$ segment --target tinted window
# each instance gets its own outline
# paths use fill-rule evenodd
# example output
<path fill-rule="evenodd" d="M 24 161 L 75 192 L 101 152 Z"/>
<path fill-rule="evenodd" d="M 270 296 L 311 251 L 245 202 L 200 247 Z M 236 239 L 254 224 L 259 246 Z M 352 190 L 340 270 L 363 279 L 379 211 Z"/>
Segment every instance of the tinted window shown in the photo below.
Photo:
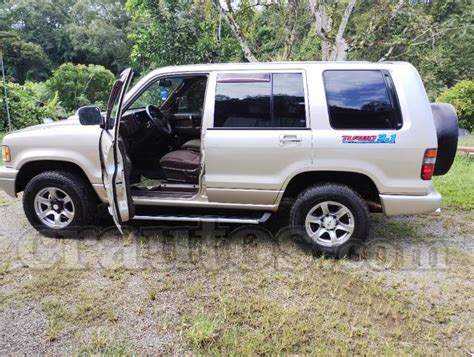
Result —
<path fill-rule="evenodd" d="M 247 127 L 264 128 L 287 127 L 306 127 L 306 122 L 303 79 L 301 73 L 283 74 L 223 74 L 218 76 L 216 92 L 214 127 Z"/>
<path fill-rule="evenodd" d="M 263 81 L 244 82 L 238 78 L 234 83 L 227 79 L 223 82 L 217 82 L 216 94 L 214 124 L 215 127 L 272 127 L 270 108 L 270 104 L 271 84 L 269 76 L 267 81 Z"/>
<path fill-rule="evenodd" d="M 397 129 L 401 126 L 398 119 L 399 116 L 393 104 L 394 101 L 387 89 L 386 79 L 384 74 L 380 71 L 366 70 L 360 71 L 324 71 L 324 80 L 330 118 L 331 126 L 336 129 Z"/>
<path fill-rule="evenodd" d="M 191 113 L 197 113 L 202 112 L 204 101 L 206 86 L 207 82 L 207 78 L 200 78 L 189 85 L 189 86 L 181 96 L 178 105 L 177 112 L 180 113 L 190 112 Z"/>
<path fill-rule="evenodd" d="M 306 127 L 306 122 L 304 92 L 302 73 L 284 74 L 273 74 L 273 96 L 274 118 L 274 127 Z"/>

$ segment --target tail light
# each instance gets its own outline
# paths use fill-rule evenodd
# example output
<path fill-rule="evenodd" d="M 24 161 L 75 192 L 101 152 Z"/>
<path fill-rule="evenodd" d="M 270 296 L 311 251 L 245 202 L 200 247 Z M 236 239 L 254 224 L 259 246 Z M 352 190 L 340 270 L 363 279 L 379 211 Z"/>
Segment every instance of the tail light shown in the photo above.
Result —
<path fill-rule="evenodd" d="M 424 154 L 421 171 L 421 176 L 422 180 L 431 180 L 432 178 L 435 166 L 437 154 L 437 149 L 427 149 Z"/>

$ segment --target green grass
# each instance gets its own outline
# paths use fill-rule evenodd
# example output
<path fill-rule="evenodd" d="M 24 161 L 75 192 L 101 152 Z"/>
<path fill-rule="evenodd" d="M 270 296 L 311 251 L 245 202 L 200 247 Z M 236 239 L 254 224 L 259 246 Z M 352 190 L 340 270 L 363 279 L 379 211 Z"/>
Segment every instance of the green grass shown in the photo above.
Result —
<path fill-rule="evenodd" d="M 474 134 L 467 136 L 459 139 L 458 147 L 459 146 L 473 146 L 474 148 Z"/>
<path fill-rule="evenodd" d="M 316 259 L 309 269 L 295 274 L 271 273 L 271 276 L 253 272 L 248 280 L 223 289 L 184 316 L 182 322 L 182 334 L 189 349 L 196 355 L 229 355 L 240 356 L 293 354 L 298 355 L 380 355 L 392 351 L 389 355 L 418 355 L 442 353 L 447 348 L 437 341 L 447 332 L 452 313 L 433 307 L 423 299 L 411 301 L 411 292 L 397 285 L 387 285 L 383 279 L 371 279 L 339 269 L 337 262 Z M 261 278 L 267 282 L 261 286 L 255 285 Z"/>
<path fill-rule="evenodd" d="M 464 209 L 474 209 L 474 160 L 468 158 L 466 154 L 459 152 L 456 156 L 454 163 L 449 172 L 443 176 L 434 177 L 433 182 L 434 187 L 440 192 L 443 197 L 443 204 L 447 206 L 463 208 Z M 471 145 L 470 142 L 474 141 L 471 136 L 465 143 L 459 145 Z"/>

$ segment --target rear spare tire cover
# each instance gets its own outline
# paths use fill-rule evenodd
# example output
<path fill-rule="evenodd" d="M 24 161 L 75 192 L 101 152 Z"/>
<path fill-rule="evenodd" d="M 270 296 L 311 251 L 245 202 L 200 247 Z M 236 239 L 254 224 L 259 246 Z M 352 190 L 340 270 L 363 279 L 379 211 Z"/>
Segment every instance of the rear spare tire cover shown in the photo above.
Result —
<path fill-rule="evenodd" d="M 457 115 L 455 109 L 451 104 L 445 103 L 431 103 L 431 107 L 437 132 L 438 145 L 438 149 L 434 173 L 435 176 L 443 175 L 447 173 L 451 167 L 456 154 L 459 131 Z"/>

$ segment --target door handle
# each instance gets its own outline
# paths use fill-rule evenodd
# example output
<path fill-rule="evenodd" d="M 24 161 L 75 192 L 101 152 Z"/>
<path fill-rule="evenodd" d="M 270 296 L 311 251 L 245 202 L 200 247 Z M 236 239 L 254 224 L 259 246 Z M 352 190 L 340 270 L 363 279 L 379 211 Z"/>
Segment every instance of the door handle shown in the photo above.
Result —
<path fill-rule="evenodd" d="M 279 136 L 279 142 L 281 146 L 288 144 L 299 144 L 302 142 L 302 138 L 301 135 L 295 134 L 284 134 Z"/>

